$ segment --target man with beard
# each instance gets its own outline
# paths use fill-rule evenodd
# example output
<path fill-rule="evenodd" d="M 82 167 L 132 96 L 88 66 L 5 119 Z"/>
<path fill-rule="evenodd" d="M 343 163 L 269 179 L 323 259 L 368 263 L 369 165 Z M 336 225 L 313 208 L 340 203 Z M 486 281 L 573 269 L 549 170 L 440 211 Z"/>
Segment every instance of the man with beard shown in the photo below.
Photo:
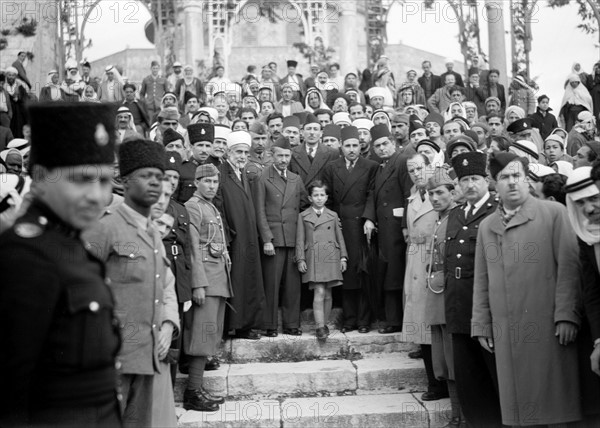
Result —
<path fill-rule="evenodd" d="M 503 424 L 508 426 L 565 424 L 581 419 L 581 409 L 576 338 L 581 321 L 580 300 L 581 283 L 576 235 L 569 221 L 566 207 L 556 202 L 540 200 L 530 195 L 526 160 L 511 153 L 496 153 L 489 158 L 490 176 L 495 180 L 500 202 L 500 208 L 481 222 L 477 236 L 475 263 L 471 336 L 477 338 L 484 352 L 495 355 Z"/>
<path fill-rule="evenodd" d="M 457 155 L 452 160 L 452 165 L 457 176 L 462 194 L 467 202 L 453 209 L 449 215 L 446 233 L 444 268 L 446 283 L 444 295 L 446 330 L 452 337 L 456 389 L 463 413 L 468 423 L 472 426 L 501 427 L 500 408 L 497 387 L 497 379 L 494 354 L 485 352 L 470 336 L 470 321 L 472 313 L 472 302 L 477 232 L 481 221 L 497 210 L 497 201 L 489 195 L 486 167 L 486 155 L 478 152 L 470 152 Z"/>
<path fill-rule="evenodd" d="M 150 140 L 131 140 L 119 145 L 119 167 L 124 189 L 124 201 L 109 214 L 103 217 L 97 227 L 90 231 L 88 238 L 98 255 L 106 264 L 109 285 L 113 292 L 123 338 L 123 345 L 118 358 L 121 367 L 122 409 L 125 426 L 151 426 L 153 410 L 153 384 L 155 375 L 161 375 L 159 362 L 167 358 L 172 338 L 179 334 L 179 321 L 174 276 L 169 268 L 161 238 L 150 219 L 151 208 L 158 200 L 162 191 L 165 153 L 162 146 Z M 133 333 L 135 340 L 129 339 Z"/>
<path fill-rule="evenodd" d="M 596 130 L 595 119 L 591 112 L 584 111 L 578 114 L 576 123 L 568 134 L 566 144 L 567 154 L 570 156 L 575 157 L 578 150 L 588 141 L 593 141 Z"/>
<path fill-rule="evenodd" d="M 368 119 L 364 118 L 360 118 L 352 121 L 352 126 L 356 127 L 358 133 L 358 137 L 360 149 L 360 156 L 368 160 L 372 160 L 378 162 L 379 160 L 374 154 L 371 148 L 371 136 L 370 131 L 374 125 L 372 121 Z"/>
<path fill-rule="evenodd" d="M 214 138 L 214 125 L 202 123 L 188 125 L 188 135 L 192 149 L 192 157 L 188 160 L 183 162 L 181 168 L 180 187 L 177 194 L 176 200 L 183 204 L 192 196 L 195 191 L 196 187 L 194 183 L 195 179 L 195 172 L 197 167 L 208 162 L 211 155 Z"/>
<path fill-rule="evenodd" d="M 391 130 L 395 143 L 396 147 L 396 151 L 402 152 L 406 149 L 409 144 L 409 128 L 410 120 L 408 115 L 403 113 L 394 113 L 391 118 Z"/>
<path fill-rule="evenodd" d="M 372 213 L 367 213 L 365 227 L 372 230 L 377 226 L 379 252 L 378 281 L 383 287 L 384 302 L 381 303 L 385 311 L 386 325 L 378 331 L 383 334 L 392 333 L 401 331 L 403 315 L 402 303 L 406 245 L 402 228 L 402 219 L 407 198 L 410 193 L 412 183 L 408 175 L 405 157 L 399 155 L 396 151 L 396 145 L 392 142 L 389 128 L 384 124 L 379 124 L 370 129 L 375 154 L 383 161 L 376 173 L 373 190 L 369 196 L 372 200 L 368 202 L 374 206 Z"/>
<path fill-rule="evenodd" d="M 290 164 L 289 169 L 293 172 L 301 177 L 305 187 L 315 180 L 320 180 L 324 168 L 328 162 L 339 157 L 339 151 L 328 148 L 321 143 L 322 129 L 320 124 L 314 115 L 309 114 L 304 125 L 302 132 L 304 142 L 302 145 L 294 147 Z"/>
<path fill-rule="evenodd" d="M 376 291 L 367 289 L 370 285 L 367 277 L 369 273 L 363 263 L 364 253 L 368 251 L 374 227 L 373 222 L 363 219 L 374 217 L 373 208 L 369 203 L 368 195 L 372 188 L 378 166 L 377 162 L 360 157 L 361 149 L 359 129 L 353 125 L 342 129 L 342 152 L 343 156 L 328 164 L 323 172 L 323 181 L 329 190 L 328 206 L 337 213 L 341 221 L 342 232 L 348 253 L 348 265 L 346 270 L 343 274 L 343 310 L 344 318 L 342 332 L 348 332 L 358 328 L 359 333 L 366 333 L 370 331 L 371 315 L 368 296 Z"/>
<path fill-rule="evenodd" d="M 23 126 L 27 123 L 26 116 L 26 106 L 28 99 L 28 91 L 23 82 L 17 78 L 18 72 L 14 67 L 8 67 L 5 74 L 6 78 L 6 82 L 4 84 L 4 94 L 8 96 L 8 102 L 10 102 L 10 109 L 12 112 L 12 117 L 10 123 L 10 128 L 14 138 L 23 138 Z"/>
<path fill-rule="evenodd" d="M 267 164 L 272 161 L 270 153 L 266 151 L 266 148 L 268 137 L 265 125 L 259 122 L 255 122 L 250 128 L 251 142 L 251 147 L 247 165 L 246 165 L 245 170 L 250 182 L 253 182 L 261 173 Z"/>
<path fill-rule="evenodd" d="M 231 277 L 234 296 L 231 301 L 232 309 L 228 314 L 228 331 L 235 330 L 235 338 L 260 339 L 257 329 L 262 329 L 264 322 L 265 299 L 257 225 L 254 205 L 247 176 L 244 170 L 247 160 L 251 144 L 250 134 L 244 131 L 236 131 L 229 134 L 227 138 L 228 146 L 228 159 L 218 167 L 221 179 L 218 192 L 215 198 L 215 205 L 223 215 L 225 219 L 226 235 L 232 264 Z"/>
<path fill-rule="evenodd" d="M 136 130 L 132 115 L 129 109 L 125 106 L 121 106 L 117 111 L 116 120 L 116 124 L 118 139 L 118 144 L 123 143 L 126 139 L 137 138 L 141 136 Z"/>
<path fill-rule="evenodd" d="M 266 337 L 277 337 L 278 311 L 280 299 L 281 303 L 283 334 L 292 335 L 301 335 L 300 324 L 300 306 L 301 288 L 300 275 L 295 263 L 295 251 L 298 214 L 307 206 L 307 197 L 305 188 L 299 176 L 287 170 L 292 154 L 292 149 L 288 138 L 281 136 L 272 147 L 273 157 L 273 164 L 264 170 L 253 188 L 258 228 L 263 247 L 262 264 L 266 302 L 265 319 Z"/>
<path fill-rule="evenodd" d="M 227 137 L 231 132 L 230 128 L 224 125 L 214 125 L 214 138 L 212 148 L 212 152 L 207 162 L 212 163 L 217 167 L 225 161 L 225 156 L 227 149 Z"/>
<path fill-rule="evenodd" d="M 0 391 L 0 426 L 121 426 L 116 377 L 115 358 L 120 346 L 119 332 L 114 323 L 114 301 L 106 281 L 104 264 L 97 258 L 91 246 L 81 238 L 81 233 L 93 226 L 102 212 L 111 192 L 112 165 L 114 157 L 114 112 L 108 106 L 79 103 L 61 104 L 33 106 L 30 110 L 33 132 L 31 152 L 31 167 L 36 193 L 26 213 L 0 237 L 0 269 L 2 273 L 2 285 L 0 289 L 0 318 L 3 324 L 13 326 L 5 331 L 2 345 L 11 351 L 0 353 L 2 385 L 13 385 Z"/>

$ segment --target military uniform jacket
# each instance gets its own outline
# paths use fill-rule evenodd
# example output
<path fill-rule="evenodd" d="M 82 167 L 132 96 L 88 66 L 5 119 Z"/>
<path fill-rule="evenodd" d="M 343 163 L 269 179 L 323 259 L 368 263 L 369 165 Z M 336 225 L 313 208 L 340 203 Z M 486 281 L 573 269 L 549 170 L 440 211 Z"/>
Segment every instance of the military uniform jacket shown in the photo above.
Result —
<path fill-rule="evenodd" d="M 196 190 L 196 185 L 194 184 L 195 178 L 195 173 L 198 166 L 201 164 L 193 158 L 188 160 L 183 162 L 180 169 L 180 180 L 175 199 L 181 204 L 185 204 L 194 193 Z"/>
<path fill-rule="evenodd" d="M 127 206 L 124 202 L 111 213 L 102 218 L 98 226 L 89 232 L 88 239 L 101 259 L 105 261 L 111 288 L 114 294 L 116 303 L 116 314 L 119 320 L 123 344 L 119 357 L 124 374 L 152 375 L 159 370 L 157 347 L 158 335 L 163 322 L 170 321 L 175 327 L 173 337 L 178 336 L 179 319 L 169 262 L 165 254 L 164 247 L 158 233 L 151 235 L 145 230 L 141 229 L 129 211 Z"/>
<path fill-rule="evenodd" d="M 166 213 L 174 217 L 174 224 L 167 236 L 163 240 L 167 257 L 171 264 L 171 268 L 175 276 L 176 291 L 178 302 L 181 303 L 191 300 L 192 295 L 191 278 L 191 253 L 189 233 L 189 227 L 190 221 L 188 213 L 185 207 L 176 201 L 172 199 L 167 208 Z"/>
<path fill-rule="evenodd" d="M 294 248 L 296 244 L 296 233 L 298 216 L 302 207 L 307 204 L 306 190 L 299 176 L 287 170 L 285 181 L 273 165 L 264 170 L 261 176 L 255 184 L 254 189 L 256 216 L 260 237 L 263 243 L 272 243 L 276 247 L 285 247 Z"/>
<path fill-rule="evenodd" d="M 223 297 L 227 298 L 233 296 L 230 277 L 230 260 L 226 246 L 222 216 L 214 205 L 197 194 L 195 194 L 184 204 L 190 215 L 190 234 L 192 261 L 192 289 L 204 288 L 206 296 Z M 219 257 L 218 252 L 222 253 Z"/>
<path fill-rule="evenodd" d="M 305 186 L 308 186 L 313 180 L 320 180 L 325 167 L 329 162 L 338 158 L 340 153 L 335 150 L 331 149 L 320 143 L 317 146 L 312 164 L 309 158 L 305 144 L 292 148 L 292 156 L 289 167 L 289 170 L 300 176 Z"/>
<path fill-rule="evenodd" d="M 475 255 L 479 225 L 484 218 L 496 211 L 498 202 L 490 195 L 473 216 L 467 222 L 465 213 L 466 203 L 456 207 L 450 212 L 447 225 L 444 266 L 444 274 L 446 281 L 446 288 L 444 292 L 445 316 L 447 328 L 450 333 L 471 334 L 471 323 L 473 295 L 473 280 L 475 265 Z"/>
<path fill-rule="evenodd" d="M 0 320 L 5 327 L 0 355 L 0 391 L 0 426 L 27 425 L 36 419 L 36 412 L 43 408 L 78 408 L 103 404 L 112 398 L 116 401 L 116 379 L 115 358 L 120 344 L 119 333 L 113 316 L 114 300 L 105 282 L 105 269 L 103 263 L 90 252 L 90 247 L 81 240 L 78 232 L 63 222 L 42 202 L 34 200 L 25 215 L 16 221 L 14 226 L 0 236 Z"/>

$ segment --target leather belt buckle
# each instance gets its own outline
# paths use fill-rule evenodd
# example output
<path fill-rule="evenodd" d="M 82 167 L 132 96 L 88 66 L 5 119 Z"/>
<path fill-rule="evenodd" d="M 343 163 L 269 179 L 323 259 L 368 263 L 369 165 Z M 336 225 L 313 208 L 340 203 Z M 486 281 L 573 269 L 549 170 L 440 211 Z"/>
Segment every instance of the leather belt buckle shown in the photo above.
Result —
<path fill-rule="evenodd" d="M 177 245 L 172 245 L 171 248 L 171 252 L 173 256 L 175 256 L 179 255 L 179 253 Z"/>
<path fill-rule="evenodd" d="M 455 279 L 461 279 L 461 269 L 460 267 L 456 267 L 455 270 Z"/>

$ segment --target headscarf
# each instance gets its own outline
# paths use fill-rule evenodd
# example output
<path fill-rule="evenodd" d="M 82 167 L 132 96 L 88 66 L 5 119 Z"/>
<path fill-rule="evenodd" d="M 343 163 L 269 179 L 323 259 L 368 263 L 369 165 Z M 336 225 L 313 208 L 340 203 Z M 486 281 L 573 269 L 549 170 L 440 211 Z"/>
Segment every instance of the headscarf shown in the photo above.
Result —
<path fill-rule="evenodd" d="M 90 85 L 86 85 L 80 99 L 83 102 L 96 102 L 96 103 L 100 102 L 98 98 L 98 96 L 93 86 Z M 85 95 L 86 91 L 90 87 L 94 92 L 92 97 L 88 97 Z"/>
<path fill-rule="evenodd" d="M 182 72 L 184 82 L 186 86 L 190 86 L 193 82 L 194 81 L 193 68 L 191 65 L 185 65 L 183 68 L 183 74 Z M 190 76 L 186 76 L 185 71 L 187 70 L 192 70 L 192 75 Z"/>
<path fill-rule="evenodd" d="M 385 123 L 390 131 L 390 133 L 392 128 L 391 124 L 391 120 L 388 113 L 384 110 L 382 109 L 378 109 L 373 112 L 372 118 L 371 116 L 371 121 L 374 122 L 377 117 L 381 117 L 384 118 Z"/>
<path fill-rule="evenodd" d="M 567 103 L 575 105 L 580 105 L 586 108 L 588 111 L 593 112 L 593 103 L 592 98 L 587 89 L 581 82 L 580 77 L 577 74 L 573 73 L 568 76 L 567 85 L 565 91 L 561 104 L 560 109 Z M 580 84 L 575 88 L 571 87 L 570 82 L 580 82 Z"/>
<path fill-rule="evenodd" d="M 600 189 L 592 182 L 590 185 L 576 192 L 566 194 L 566 204 L 569 217 L 574 230 L 578 237 L 588 245 L 595 247 L 596 255 L 598 256 L 600 245 L 600 225 L 590 223 L 583 213 L 581 208 L 576 205 L 576 200 L 596 195 L 600 193 Z M 571 176 L 567 181 L 567 186 L 574 183 L 591 174 L 592 167 L 587 166 L 575 169 Z M 572 198 L 575 195 L 577 199 Z"/>
<path fill-rule="evenodd" d="M 316 110 L 309 106 L 308 99 L 310 94 L 315 93 L 318 95 L 320 102 L 318 109 L 329 109 L 327 105 L 325 103 L 323 99 L 321 92 L 317 89 L 312 88 L 307 91 L 307 93 L 305 97 L 305 111 L 312 113 Z"/>
<path fill-rule="evenodd" d="M 108 81 L 107 71 L 108 72 L 112 72 L 114 76 L 114 81 L 118 82 L 121 86 L 125 84 L 125 83 L 120 73 L 116 67 L 111 65 L 107 67 L 106 68 L 103 77 L 102 81 L 103 83 Z"/>
<path fill-rule="evenodd" d="M 465 108 L 463 104 L 459 102 L 451 102 L 444 113 L 444 120 L 447 121 L 451 120 L 453 118 L 457 116 L 451 113 L 453 105 L 454 106 L 459 106 L 460 108 L 460 113 L 458 116 L 465 118 L 466 118 L 466 112 Z"/>
<path fill-rule="evenodd" d="M 554 168 L 558 174 L 562 175 L 568 178 L 574 170 L 572 162 L 562 161 L 559 160 L 552 163 L 550 166 Z"/>
<path fill-rule="evenodd" d="M 518 118 L 518 119 L 522 119 L 526 117 L 526 115 L 524 109 L 518 106 L 514 105 L 507 107 L 505 111 L 505 115 L 504 119 L 506 124 L 508 122 L 508 118 L 511 113 L 513 113 L 517 114 Z"/>
<path fill-rule="evenodd" d="M 8 169 L 6 162 L 8 155 L 12 153 L 16 153 L 21 159 L 21 166 L 23 163 L 23 156 L 19 150 L 15 148 L 10 148 L 4 150 L 0 152 L 0 163 L 6 167 Z"/>
<path fill-rule="evenodd" d="M 56 70 L 52 70 L 48 72 L 46 80 L 46 84 L 45 86 L 50 88 L 50 94 L 51 98 L 53 101 L 57 101 L 61 99 L 62 97 L 60 85 L 61 84 L 57 83 L 56 84 L 52 82 L 52 78 L 54 75 L 58 75 L 58 71 Z"/>

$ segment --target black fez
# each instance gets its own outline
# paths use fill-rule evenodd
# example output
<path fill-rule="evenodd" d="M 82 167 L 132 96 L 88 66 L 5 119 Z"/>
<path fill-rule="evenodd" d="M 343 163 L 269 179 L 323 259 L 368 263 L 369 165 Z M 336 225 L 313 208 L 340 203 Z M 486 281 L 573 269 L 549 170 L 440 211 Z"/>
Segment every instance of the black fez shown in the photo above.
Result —
<path fill-rule="evenodd" d="M 163 144 L 165 147 L 170 143 L 174 141 L 181 140 L 183 144 L 184 137 L 176 131 L 171 128 L 167 128 L 163 133 Z"/>
<path fill-rule="evenodd" d="M 169 170 L 173 170 L 179 173 L 181 172 L 182 160 L 180 154 L 174 151 L 166 151 L 165 154 L 165 168 L 164 166 L 165 171 Z"/>
<path fill-rule="evenodd" d="M 287 128 L 290 127 L 294 127 L 298 129 L 298 131 L 301 127 L 300 120 L 297 116 L 294 115 L 283 117 L 283 121 L 282 130 Z"/>
<path fill-rule="evenodd" d="M 390 137 L 391 135 L 390 131 L 387 125 L 383 123 L 373 126 L 370 131 L 370 132 L 372 139 L 373 142 L 383 137 Z"/>
<path fill-rule="evenodd" d="M 297 61 L 293 60 L 288 60 L 287 63 L 287 67 L 297 67 L 298 63 Z"/>
<path fill-rule="evenodd" d="M 320 125 L 320 123 L 315 115 L 311 113 L 308 113 L 304 122 L 304 125 L 307 125 L 312 123 L 316 123 Z"/>
<path fill-rule="evenodd" d="M 184 104 L 188 104 L 187 103 L 190 99 L 195 98 L 198 100 L 199 100 L 198 96 L 193 93 L 189 91 L 185 91 L 184 96 Z"/>
<path fill-rule="evenodd" d="M 31 165 L 39 165 L 49 168 L 64 167 L 91 164 L 113 164 L 115 148 L 115 118 L 116 108 L 108 104 L 75 102 L 77 103 L 53 103 L 35 104 L 28 108 L 32 137 L 30 156 Z"/>
<path fill-rule="evenodd" d="M 500 171 L 504 169 L 508 164 L 514 161 L 519 161 L 523 164 L 524 168 L 528 163 L 526 159 L 522 158 L 511 152 L 494 152 L 490 155 L 489 162 L 489 167 L 491 178 L 495 179 Z"/>
<path fill-rule="evenodd" d="M 350 139 L 354 139 L 358 140 L 359 138 L 358 129 L 354 126 L 350 125 L 345 127 L 341 129 L 341 142 L 346 141 Z"/>
<path fill-rule="evenodd" d="M 282 135 L 273 143 L 272 148 L 278 147 L 283 149 L 290 150 L 292 149 L 290 143 L 289 138 L 286 137 Z"/>
<path fill-rule="evenodd" d="M 409 127 L 409 135 L 413 133 L 415 131 L 419 129 L 425 129 L 425 128 L 421 122 L 411 120 Z"/>
<path fill-rule="evenodd" d="M 451 159 L 452 166 L 459 180 L 460 178 L 467 176 L 474 175 L 478 175 L 483 177 L 487 177 L 486 166 L 487 157 L 486 154 L 479 152 L 473 151 L 471 152 L 461 153 Z"/>
<path fill-rule="evenodd" d="M 332 124 L 327 124 L 323 129 L 323 133 L 322 138 L 329 137 L 333 137 L 339 140 L 340 141 L 342 141 L 342 135 L 341 129 L 338 125 Z"/>
<path fill-rule="evenodd" d="M 189 125 L 187 129 L 188 133 L 189 140 L 192 145 L 198 142 L 205 141 L 214 142 L 214 124 L 198 123 Z"/>
<path fill-rule="evenodd" d="M 533 121 L 529 118 L 522 118 L 524 119 L 519 119 L 514 122 L 507 127 L 507 131 L 511 133 L 519 133 L 523 131 L 530 130 L 533 128 Z"/>
<path fill-rule="evenodd" d="M 164 172 L 165 168 L 165 152 L 164 147 L 160 144 L 151 140 L 133 139 L 122 143 L 119 147 L 119 164 L 121 177 L 124 177 L 141 168 L 156 168 Z"/>
<path fill-rule="evenodd" d="M 300 112 L 293 113 L 293 116 L 297 116 L 300 121 L 301 126 L 302 126 L 306 123 L 306 119 L 308 115 L 308 112 L 304 111 Z"/>

